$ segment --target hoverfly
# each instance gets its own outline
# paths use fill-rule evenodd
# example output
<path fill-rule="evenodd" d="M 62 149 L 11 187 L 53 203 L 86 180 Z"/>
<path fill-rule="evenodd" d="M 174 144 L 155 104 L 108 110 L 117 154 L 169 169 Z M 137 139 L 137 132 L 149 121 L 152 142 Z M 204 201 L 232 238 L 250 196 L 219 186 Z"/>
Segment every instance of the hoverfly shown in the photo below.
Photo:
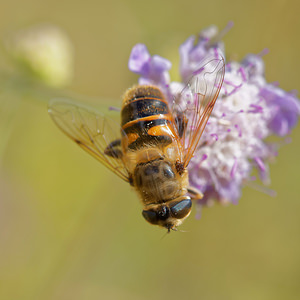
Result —
<path fill-rule="evenodd" d="M 174 230 L 189 216 L 192 204 L 191 200 L 200 199 L 204 196 L 189 185 L 187 167 L 194 154 L 220 91 L 224 79 L 225 67 L 224 59 L 211 58 L 195 72 L 187 84 L 170 105 L 167 98 L 159 87 L 152 85 L 138 85 L 128 89 L 123 97 L 121 113 L 121 124 L 116 131 L 113 120 L 87 107 L 68 100 L 52 100 L 49 105 L 49 112 L 52 118 L 59 128 L 82 148 L 124 180 L 134 187 L 141 200 L 143 207 L 142 215 L 151 224 Z"/>

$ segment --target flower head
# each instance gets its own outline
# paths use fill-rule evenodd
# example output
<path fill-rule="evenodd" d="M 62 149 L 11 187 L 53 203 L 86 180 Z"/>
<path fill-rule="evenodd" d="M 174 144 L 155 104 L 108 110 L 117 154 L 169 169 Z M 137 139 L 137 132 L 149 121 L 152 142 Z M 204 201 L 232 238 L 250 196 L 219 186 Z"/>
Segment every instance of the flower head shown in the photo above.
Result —
<path fill-rule="evenodd" d="M 293 93 L 289 93 L 267 82 L 264 76 L 265 66 L 262 57 L 263 53 L 258 55 L 250 54 L 240 62 L 232 61 L 226 64 L 225 78 L 216 104 L 201 138 L 199 145 L 188 167 L 190 184 L 200 190 L 205 196 L 199 203 L 203 205 L 208 205 L 214 200 L 224 203 L 236 203 L 241 196 L 241 189 L 244 183 L 253 180 L 252 172 L 256 169 L 263 183 L 269 183 L 269 162 L 277 153 L 278 145 L 266 143 L 266 138 L 271 135 L 285 136 L 290 133 L 291 129 L 296 125 L 300 114 L 300 102 Z M 180 59 L 180 71 L 182 82 L 171 82 L 168 72 L 171 66 L 170 62 L 158 56 L 150 56 L 145 45 L 139 44 L 133 48 L 129 61 L 129 69 L 140 75 L 139 83 L 151 83 L 162 87 L 171 103 L 179 89 L 183 88 L 193 73 L 201 67 L 201 62 L 207 58 L 218 57 L 224 52 L 224 46 L 218 37 L 222 36 L 214 25 L 200 33 L 198 38 L 194 37 L 189 38 L 179 47 Z"/>

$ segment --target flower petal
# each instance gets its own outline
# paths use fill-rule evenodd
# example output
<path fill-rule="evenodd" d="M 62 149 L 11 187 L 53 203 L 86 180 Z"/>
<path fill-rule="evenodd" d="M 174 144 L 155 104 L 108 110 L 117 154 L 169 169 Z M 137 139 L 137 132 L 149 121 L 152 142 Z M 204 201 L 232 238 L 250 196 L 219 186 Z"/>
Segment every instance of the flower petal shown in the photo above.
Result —
<path fill-rule="evenodd" d="M 146 46 L 143 44 L 138 44 L 133 47 L 133 48 L 130 55 L 128 66 L 130 71 L 143 75 L 146 75 L 147 73 L 145 66 L 149 61 L 150 59 L 150 55 L 148 51 Z"/>

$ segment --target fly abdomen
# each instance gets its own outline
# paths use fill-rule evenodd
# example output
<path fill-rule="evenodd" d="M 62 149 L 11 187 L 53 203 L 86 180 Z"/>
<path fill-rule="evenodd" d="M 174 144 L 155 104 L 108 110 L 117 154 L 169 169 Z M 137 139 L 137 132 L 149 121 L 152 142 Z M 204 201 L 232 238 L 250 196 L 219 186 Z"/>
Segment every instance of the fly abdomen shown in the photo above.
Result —
<path fill-rule="evenodd" d="M 158 99 L 148 97 L 146 98 L 139 98 L 134 100 L 130 102 L 125 106 L 123 107 L 122 112 L 122 126 L 131 121 L 150 116 L 166 114 L 170 113 L 169 112 L 167 104 L 163 101 Z"/>
<path fill-rule="evenodd" d="M 164 97 L 162 93 L 157 87 L 151 86 L 141 86 L 137 87 L 134 87 L 127 92 L 124 97 L 122 111 L 121 116 L 122 120 L 120 125 L 123 126 L 127 123 L 132 121 L 151 116 L 169 114 L 168 102 Z"/>
<path fill-rule="evenodd" d="M 162 148 L 172 142 L 172 137 L 174 133 L 172 129 L 172 117 L 169 110 L 168 103 L 159 88 L 152 86 L 138 86 L 128 90 L 124 97 L 121 118 L 122 118 L 121 122 L 123 137 L 126 135 L 127 139 L 127 149 L 135 150 L 152 145 L 160 145 Z"/>

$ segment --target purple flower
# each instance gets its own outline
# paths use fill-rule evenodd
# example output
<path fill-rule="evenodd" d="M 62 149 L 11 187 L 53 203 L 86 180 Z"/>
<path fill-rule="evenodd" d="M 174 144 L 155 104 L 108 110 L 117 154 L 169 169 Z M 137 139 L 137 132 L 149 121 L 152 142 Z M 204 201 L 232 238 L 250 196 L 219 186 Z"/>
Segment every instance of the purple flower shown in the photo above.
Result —
<path fill-rule="evenodd" d="M 270 144 L 266 142 L 266 138 L 273 134 L 284 136 L 290 133 L 291 129 L 296 125 L 300 114 L 300 103 L 296 96 L 266 82 L 264 75 L 265 67 L 262 57 L 266 50 L 257 55 L 250 54 L 241 62 L 232 61 L 226 64 L 226 71 L 223 85 L 214 109 L 201 138 L 200 144 L 188 167 L 190 184 L 198 189 L 204 194 L 204 198 L 199 201 L 199 205 L 210 205 L 214 200 L 224 204 L 230 202 L 236 204 L 241 196 L 242 185 L 253 182 L 253 169 L 257 170 L 260 180 L 265 184 L 269 184 L 269 162 L 276 155 L 279 144 Z M 140 75 L 139 83 L 155 84 L 162 88 L 171 102 L 192 75 L 207 58 L 217 57 L 224 52 L 224 46 L 220 39 L 232 24 L 228 24 L 226 31 L 219 32 L 215 26 L 210 27 L 201 32 L 198 37 L 190 37 L 179 47 L 180 61 L 180 72 L 183 82 L 170 82 L 168 71 L 171 66 L 170 62 L 158 56 L 151 56 L 144 45 L 137 45 L 133 48 L 129 62 L 129 69 Z M 180 105 L 185 108 L 185 102 Z"/>
<path fill-rule="evenodd" d="M 196 37 L 194 36 L 190 37 L 181 45 L 179 49 L 180 57 L 180 72 L 182 79 L 182 81 L 186 83 L 189 79 L 193 72 L 201 67 L 202 63 L 206 58 L 210 56 L 210 57 L 214 56 L 219 59 L 220 53 L 221 47 L 223 50 L 223 44 L 221 43 L 214 44 L 210 46 L 211 39 L 215 36 L 218 31 L 216 27 L 212 26 L 201 32 L 198 39 L 197 43 L 195 44 Z"/>
<path fill-rule="evenodd" d="M 133 47 L 130 56 L 128 66 L 129 70 L 140 75 L 139 84 L 152 84 L 160 86 L 164 91 L 168 86 L 170 82 L 170 77 L 168 71 L 172 66 L 171 62 L 157 55 L 151 57 L 148 51 L 146 46 L 143 44 L 138 44 Z"/>
<path fill-rule="evenodd" d="M 290 133 L 291 129 L 297 124 L 300 113 L 300 105 L 298 99 L 292 93 L 288 93 L 277 87 L 273 85 L 269 84 L 261 88 L 260 94 L 264 99 L 268 105 L 270 109 L 271 115 L 268 125 L 269 129 L 274 133 L 280 136 L 284 136 Z"/>

